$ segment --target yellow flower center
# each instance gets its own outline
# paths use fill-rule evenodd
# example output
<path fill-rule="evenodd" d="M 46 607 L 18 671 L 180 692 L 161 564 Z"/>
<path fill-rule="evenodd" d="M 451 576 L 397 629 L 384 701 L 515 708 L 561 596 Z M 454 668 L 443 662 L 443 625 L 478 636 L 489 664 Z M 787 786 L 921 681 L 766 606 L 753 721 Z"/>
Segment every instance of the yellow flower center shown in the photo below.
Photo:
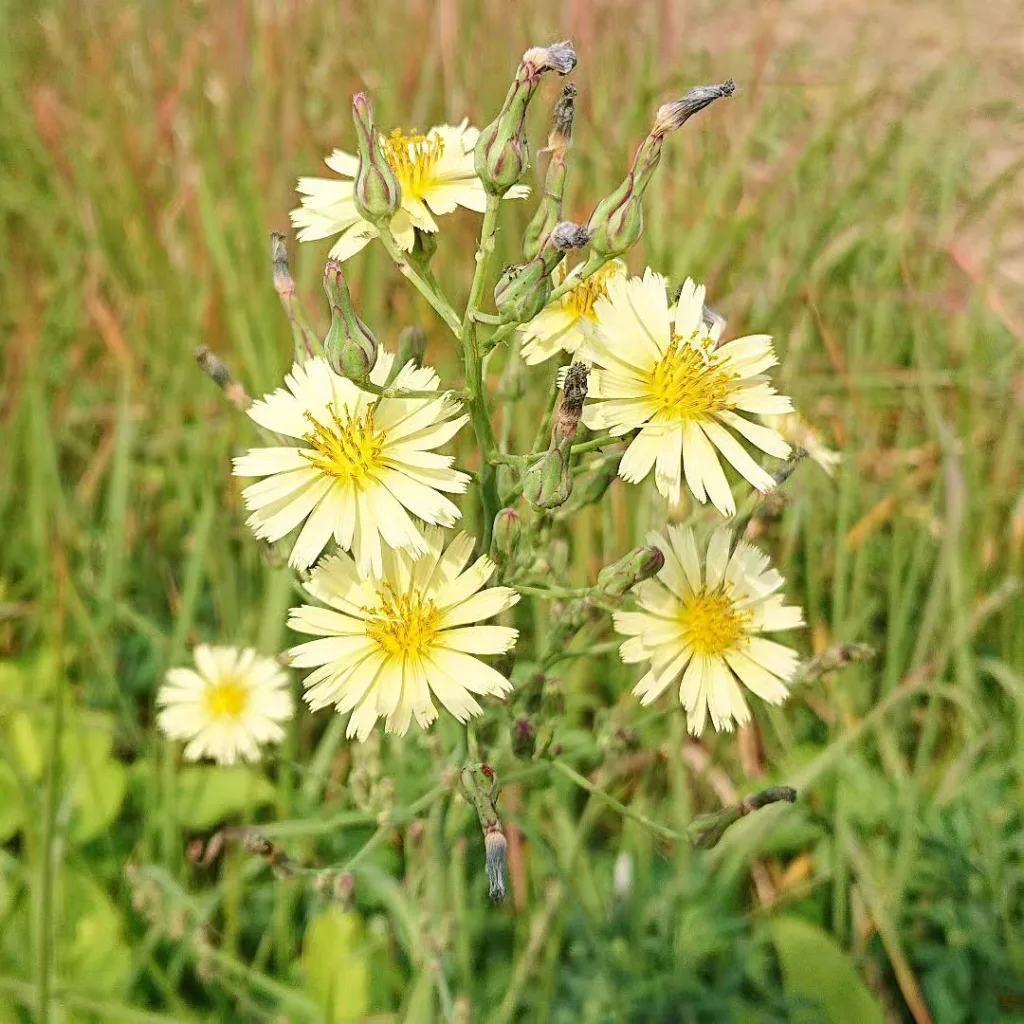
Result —
<path fill-rule="evenodd" d="M 598 299 L 607 296 L 607 285 L 609 278 L 620 272 L 620 268 L 613 264 L 606 264 L 605 266 L 578 284 L 563 297 L 563 303 L 566 308 L 577 317 L 596 322 L 596 317 L 593 310 Z"/>
<path fill-rule="evenodd" d="M 736 648 L 738 642 L 747 630 L 750 620 L 749 614 L 738 610 L 734 603 L 723 589 L 712 590 L 702 589 L 692 596 L 680 612 L 679 619 L 685 642 L 692 646 L 697 655 L 716 656 Z"/>
<path fill-rule="evenodd" d="M 709 418 L 713 414 L 729 408 L 735 375 L 722 369 L 708 350 L 712 342 L 708 337 L 702 347 L 697 347 L 686 340 L 674 337 L 668 350 L 654 369 L 649 386 L 649 396 L 657 407 L 659 419 L 684 422 Z"/>
<path fill-rule="evenodd" d="M 440 135 L 427 136 L 416 134 L 405 135 L 402 130 L 395 128 L 388 139 L 381 138 L 381 145 L 385 158 L 398 178 L 403 194 L 419 199 L 424 198 L 424 192 L 435 182 L 434 171 L 444 152 L 444 140 Z"/>
<path fill-rule="evenodd" d="M 390 584 L 384 583 L 378 592 L 379 604 L 374 608 L 366 608 L 368 619 L 366 627 L 366 634 L 379 645 L 386 654 L 396 657 L 410 656 L 419 657 L 427 653 L 434 644 L 440 621 L 440 613 L 432 602 L 417 593 L 396 594 Z"/>
<path fill-rule="evenodd" d="M 354 418 L 347 414 L 343 420 L 338 416 L 332 405 L 327 406 L 332 419 L 329 425 L 322 424 L 307 412 L 306 417 L 314 428 L 303 437 L 312 450 L 301 453 L 324 474 L 359 487 L 373 480 L 382 463 L 381 455 L 384 446 L 385 432 L 376 430 L 373 421 L 374 407 L 370 408 L 361 418 Z"/>
<path fill-rule="evenodd" d="M 249 701 L 249 690 L 237 677 L 225 676 L 206 690 L 205 697 L 207 711 L 211 717 L 219 719 L 240 720 L 246 711 Z"/>

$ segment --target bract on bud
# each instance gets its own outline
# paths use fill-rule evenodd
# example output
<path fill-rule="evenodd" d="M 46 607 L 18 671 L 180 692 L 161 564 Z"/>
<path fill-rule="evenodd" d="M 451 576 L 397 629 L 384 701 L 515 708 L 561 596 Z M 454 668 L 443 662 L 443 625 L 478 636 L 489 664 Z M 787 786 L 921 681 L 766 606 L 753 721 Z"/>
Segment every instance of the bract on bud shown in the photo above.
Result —
<path fill-rule="evenodd" d="M 375 125 L 371 105 L 365 94 L 359 93 L 352 99 L 353 117 L 357 135 L 358 163 L 354 186 L 354 200 L 357 211 L 366 220 L 376 225 L 389 222 L 401 205 L 401 189 L 399 181 L 381 149 L 379 135 Z"/>
<path fill-rule="evenodd" d="M 535 213 L 524 235 L 523 244 L 524 257 L 533 259 L 540 251 L 551 232 L 561 219 L 564 190 L 567 173 L 567 160 L 574 122 L 574 106 L 577 89 L 573 83 L 567 83 L 553 111 L 551 132 L 547 143 L 551 156 L 545 178 L 544 191 Z"/>
<path fill-rule="evenodd" d="M 732 95 L 736 85 L 730 80 L 722 85 L 693 88 L 681 100 L 661 106 L 650 133 L 640 145 L 629 173 L 620 186 L 598 204 L 591 217 L 588 225 L 593 235 L 591 250 L 605 260 L 621 256 L 636 244 L 643 232 L 642 197 L 661 158 L 665 134 L 682 126 L 694 114 L 719 98 Z"/>
<path fill-rule="evenodd" d="M 538 255 L 525 264 L 506 267 L 494 290 L 495 304 L 502 322 L 526 323 L 546 306 L 552 290 L 551 275 L 566 251 L 585 247 L 590 242 L 590 234 L 584 226 L 568 222 L 562 222 L 555 226 Z"/>
<path fill-rule="evenodd" d="M 500 564 L 509 564 L 515 557 L 522 534 L 522 524 L 519 516 L 513 508 L 504 508 L 498 512 L 495 517 L 492 532 L 491 557 Z"/>
<path fill-rule="evenodd" d="M 571 464 L 571 440 L 567 439 L 558 445 L 552 444 L 548 451 L 525 472 L 523 480 L 523 494 L 534 507 L 542 509 L 552 509 L 561 505 L 571 496 L 573 483 Z"/>
<path fill-rule="evenodd" d="M 373 334 L 355 313 L 340 262 L 329 259 L 324 270 L 324 287 L 330 304 L 332 317 L 331 326 L 324 344 L 327 360 L 334 371 L 355 381 L 365 379 L 374 365 L 377 357 L 377 342 Z"/>
<path fill-rule="evenodd" d="M 643 546 L 633 550 L 617 562 L 602 569 L 598 576 L 597 587 L 609 597 L 621 597 L 638 583 L 654 576 L 664 567 L 665 559 L 661 550 L 652 546 Z"/>
<path fill-rule="evenodd" d="M 546 48 L 538 47 L 530 49 L 524 55 L 498 116 L 481 132 L 475 148 L 475 167 L 486 191 L 493 195 L 502 196 L 521 178 L 529 163 L 529 152 L 525 132 L 525 120 L 527 109 L 543 73 L 552 69 L 563 75 L 568 74 L 576 65 L 575 53 L 570 42 L 562 42 Z"/>

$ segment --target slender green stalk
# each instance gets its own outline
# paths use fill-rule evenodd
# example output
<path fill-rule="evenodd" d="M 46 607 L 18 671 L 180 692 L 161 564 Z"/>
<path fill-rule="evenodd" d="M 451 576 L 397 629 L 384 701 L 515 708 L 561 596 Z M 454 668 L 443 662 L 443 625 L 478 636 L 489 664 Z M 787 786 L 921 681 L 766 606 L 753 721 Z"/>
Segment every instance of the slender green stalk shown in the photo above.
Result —
<path fill-rule="evenodd" d="M 480 494 L 483 535 L 482 547 L 485 551 L 489 548 L 494 517 L 499 508 L 496 468 L 491 461 L 498 452 L 490 419 L 488 396 L 484 383 L 482 357 L 478 344 L 475 315 L 481 305 L 489 267 L 495 244 L 495 234 L 500 198 L 489 195 L 484 214 L 472 286 L 462 322 L 460 338 L 462 346 L 466 393 L 481 460 L 477 477 Z"/>
<path fill-rule="evenodd" d="M 463 327 L 457 314 L 441 291 L 432 274 L 428 280 L 407 253 L 403 252 L 387 226 L 382 226 L 379 230 L 381 240 L 400 271 L 424 297 L 450 329 L 457 337 L 461 335 Z"/>
<path fill-rule="evenodd" d="M 609 806 L 623 816 L 635 822 L 661 838 L 679 842 L 689 842 L 688 837 L 633 810 L 611 796 L 584 776 L 563 762 L 557 760 L 552 762 L 552 769 Z"/>
<path fill-rule="evenodd" d="M 61 548 L 57 547 L 58 556 L 57 573 L 57 614 L 54 641 L 58 659 L 53 697 L 53 713 L 48 756 L 47 776 L 44 800 L 39 893 L 39 902 L 36 909 L 37 937 L 36 959 L 37 1017 L 40 1024 L 48 1024 L 51 1010 L 53 957 L 53 941 L 55 937 L 54 904 L 57 818 L 61 776 L 61 749 L 64 721 L 64 704 L 66 681 L 63 626 L 65 582 L 66 571 L 61 554 Z"/>
<path fill-rule="evenodd" d="M 466 398 L 466 391 L 447 389 L 442 390 L 410 389 L 378 385 L 368 380 L 358 380 L 357 385 L 362 390 L 384 398 L 437 398 L 444 394 L 448 394 L 458 398 Z"/>

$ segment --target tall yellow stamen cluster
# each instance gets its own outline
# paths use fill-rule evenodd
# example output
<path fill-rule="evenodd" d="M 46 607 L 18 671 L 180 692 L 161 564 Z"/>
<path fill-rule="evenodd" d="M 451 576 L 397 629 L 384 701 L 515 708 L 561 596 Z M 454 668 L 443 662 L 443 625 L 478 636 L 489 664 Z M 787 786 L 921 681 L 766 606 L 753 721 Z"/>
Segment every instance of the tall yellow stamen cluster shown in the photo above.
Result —
<path fill-rule="evenodd" d="M 358 486 L 372 480 L 379 463 L 385 435 L 375 429 L 372 406 L 360 419 L 346 414 L 345 420 L 339 417 L 332 406 L 328 405 L 332 425 L 324 425 L 307 412 L 306 417 L 313 426 L 313 430 L 303 436 L 314 452 L 303 452 L 304 457 L 325 474 L 343 481 L 349 481 Z"/>
<path fill-rule="evenodd" d="M 419 197 L 425 186 L 432 183 L 434 169 L 444 153 L 444 139 L 438 135 L 428 136 L 416 134 L 406 135 L 396 127 L 389 138 L 380 140 L 385 158 L 399 179 L 403 194 Z"/>
<path fill-rule="evenodd" d="M 729 398 L 735 376 L 717 365 L 713 355 L 675 336 L 670 346 L 653 371 L 650 386 L 650 398 L 658 408 L 659 419 L 684 422 L 704 419 L 729 407 Z"/>
<path fill-rule="evenodd" d="M 405 655 L 422 656 L 430 650 L 438 631 L 440 615 L 433 602 L 418 593 L 398 593 L 386 582 L 378 591 L 379 601 L 377 607 L 365 609 L 368 616 L 366 632 L 388 655 L 400 657 Z"/>
<path fill-rule="evenodd" d="M 685 642 L 698 654 L 706 657 L 719 655 L 734 648 L 745 632 L 749 623 L 749 616 L 737 609 L 732 599 L 722 590 L 709 591 L 703 588 L 689 600 L 680 612 L 679 618 Z"/>

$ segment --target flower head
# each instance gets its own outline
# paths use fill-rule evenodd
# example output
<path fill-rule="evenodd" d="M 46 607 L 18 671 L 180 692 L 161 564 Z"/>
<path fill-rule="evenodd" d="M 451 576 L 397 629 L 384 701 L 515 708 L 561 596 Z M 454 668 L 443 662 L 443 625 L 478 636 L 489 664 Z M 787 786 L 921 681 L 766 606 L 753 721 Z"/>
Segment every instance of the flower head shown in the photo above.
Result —
<path fill-rule="evenodd" d="M 407 252 L 413 250 L 416 229 L 430 234 L 439 230 L 434 217 L 450 213 L 460 206 L 482 213 L 486 205 L 486 193 L 474 167 L 474 148 L 480 132 L 465 121 L 456 126 L 444 125 L 431 128 L 425 135 L 394 130 L 389 137 L 380 136 L 380 150 L 400 184 L 401 206 L 388 225 L 400 247 Z M 329 168 L 342 176 L 342 180 L 311 177 L 299 178 L 297 191 L 302 195 L 301 206 L 290 213 L 300 241 L 309 241 L 341 234 L 329 253 L 332 258 L 343 261 L 361 250 L 379 232 L 376 226 L 361 217 L 355 206 L 354 183 L 359 167 L 357 157 L 337 149 L 325 162 Z M 521 198 L 529 194 L 528 188 L 518 186 L 508 191 L 507 198 Z"/>
<path fill-rule="evenodd" d="M 512 690 L 507 679 L 474 655 L 503 654 L 515 644 L 518 631 L 509 627 L 471 625 L 513 606 L 519 596 L 509 587 L 481 589 L 496 567 L 486 555 L 465 568 L 474 546 L 473 537 L 460 532 L 444 550 L 442 529 L 425 529 L 426 552 L 416 557 L 398 549 L 385 552 L 383 572 L 378 579 L 361 573 L 350 557 L 340 552 L 317 565 L 305 589 L 327 608 L 306 605 L 293 609 L 288 623 L 294 630 L 323 638 L 295 646 L 289 653 L 293 666 L 317 668 L 304 680 L 306 701 L 313 710 L 333 704 L 340 713 L 352 712 L 346 734 L 365 741 L 379 717 L 384 718 L 386 731 L 404 735 L 413 719 L 424 729 L 438 716 L 432 696 L 461 722 L 483 711 L 472 694 L 504 695 Z"/>
<path fill-rule="evenodd" d="M 526 363 L 532 365 L 545 361 L 561 351 L 576 354 L 592 329 L 598 322 L 595 307 L 599 299 L 607 296 L 608 283 L 612 278 L 626 274 L 625 263 L 616 259 L 607 263 L 599 270 L 573 286 L 568 292 L 551 302 L 531 321 L 521 329 L 522 353 Z M 583 268 L 582 262 L 566 274 L 562 263 L 555 271 L 555 284 L 577 281 Z"/>
<path fill-rule="evenodd" d="M 779 591 L 785 581 L 759 550 L 741 540 L 730 553 L 732 538 L 726 527 L 712 533 L 702 568 L 692 529 L 670 525 L 667 539 L 653 532 L 647 540 L 661 550 L 666 561 L 657 578 L 642 582 L 633 591 L 643 611 L 614 613 L 615 630 L 630 637 L 619 649 L 624 663 L 651 661 L 650 669 L 632 690 L 647 706 L 679 679 L 679 701 L 686 709 L 689 732 L 698 736 L 703 730 L 709 713 L 715 729 L 730 731 L 734 722 L 743 725 L 751 716 L 740 684 L 768 703 L 781 704 L 789 694 L 786 683 L 794 677 L 798 657 L 793 650 L 756 634 L 793 629 L 803 625 L 802 609 L 785 605 Z"/>
<path fill-rule="evenodd" d="M 426 550 L 423 535 L 412 516 L 432 525 L 452 526 L 461 515 L 456 506 L 439 492 L 463 493 L 470 477 L 451 468 L 453 458 L 432 451 L 447 442 L 467 420 L 456 400 L 440 392 L 436 398 L 387 398 L 364 392 L 355 383 L 333 372 L 322 357 L 294 365 L 283 387 L 253 403 L 247 412 L 254 421 L 269 430 L 300 441 L 300 445 L 256 448 L 233 461 L 235 475 L 267 478 L 246 488 L 242 497 L 252 513 L 248 522 L 258 536 L 274 542 L 305 522 L 293 546 L 289 563 L 303 569 L 313 564 L 332 536 L 341 548 L 353 551 L 362 573 L 382 571 L 382 547 L 408 548 L 417 553 Z M 435 390 L 440 380 L 432 369 L 409 362 L 400 370 L 390 386 L 415 390 Z M 388 380 L 394 357 L 380 350 L 369 380 L 380 386 Z"/>
<path fill-rule="evenodd" d="M 792 412 L 791 399 L 776 393 L 764 371 L 777 363 L 770 337 L 760 334 L 717 345 L 717 328 L 707 329 L 703 319 L 704 288 L 687 279 L 674 310 L 668 304 L 664 278 L 648 269 L 642 278 L 611 277 L 606 297 L 598 300 L 594 309 L 598 327 L 584 352 L 597 365 L 591 374 L 590 396 L 598 400 L 583 410 L 584 425 L 619 435 L 641 428 L 621 460 L 618 474 L 629 483 L 640 483 L 654 468 L 657 490 L 674 504 L 680 500 L 683 475 L 694 497 L 702 503 L 709 499 L 724 516 L 735 513 L 735 503 L 717 452 L 760 492 L 771 490 L 775 481 L 731 434 L 733 430 L 759 449 L 783 459 L 791 449 L 778 432 L 744 418 L 738 413 L 775 414 Z"/>
<path fill-rule="evenodd" d="M 259 743 L 279 743 L 285 736 L 281 724 L 291 718 L 293 709 L 288 677 L 274 658 L 258 656 L 255 650 L 199 644 L 194 651 L 195 669 L 179 667 L 169 670 L 156 698 L 160 710 L 157 718 L 158 726 L 170 738 L 188 741 L 183 754 L 188 761 L 208 757 L 227 766 L 239 760 L 254 761 L 259 759 Z"/>

